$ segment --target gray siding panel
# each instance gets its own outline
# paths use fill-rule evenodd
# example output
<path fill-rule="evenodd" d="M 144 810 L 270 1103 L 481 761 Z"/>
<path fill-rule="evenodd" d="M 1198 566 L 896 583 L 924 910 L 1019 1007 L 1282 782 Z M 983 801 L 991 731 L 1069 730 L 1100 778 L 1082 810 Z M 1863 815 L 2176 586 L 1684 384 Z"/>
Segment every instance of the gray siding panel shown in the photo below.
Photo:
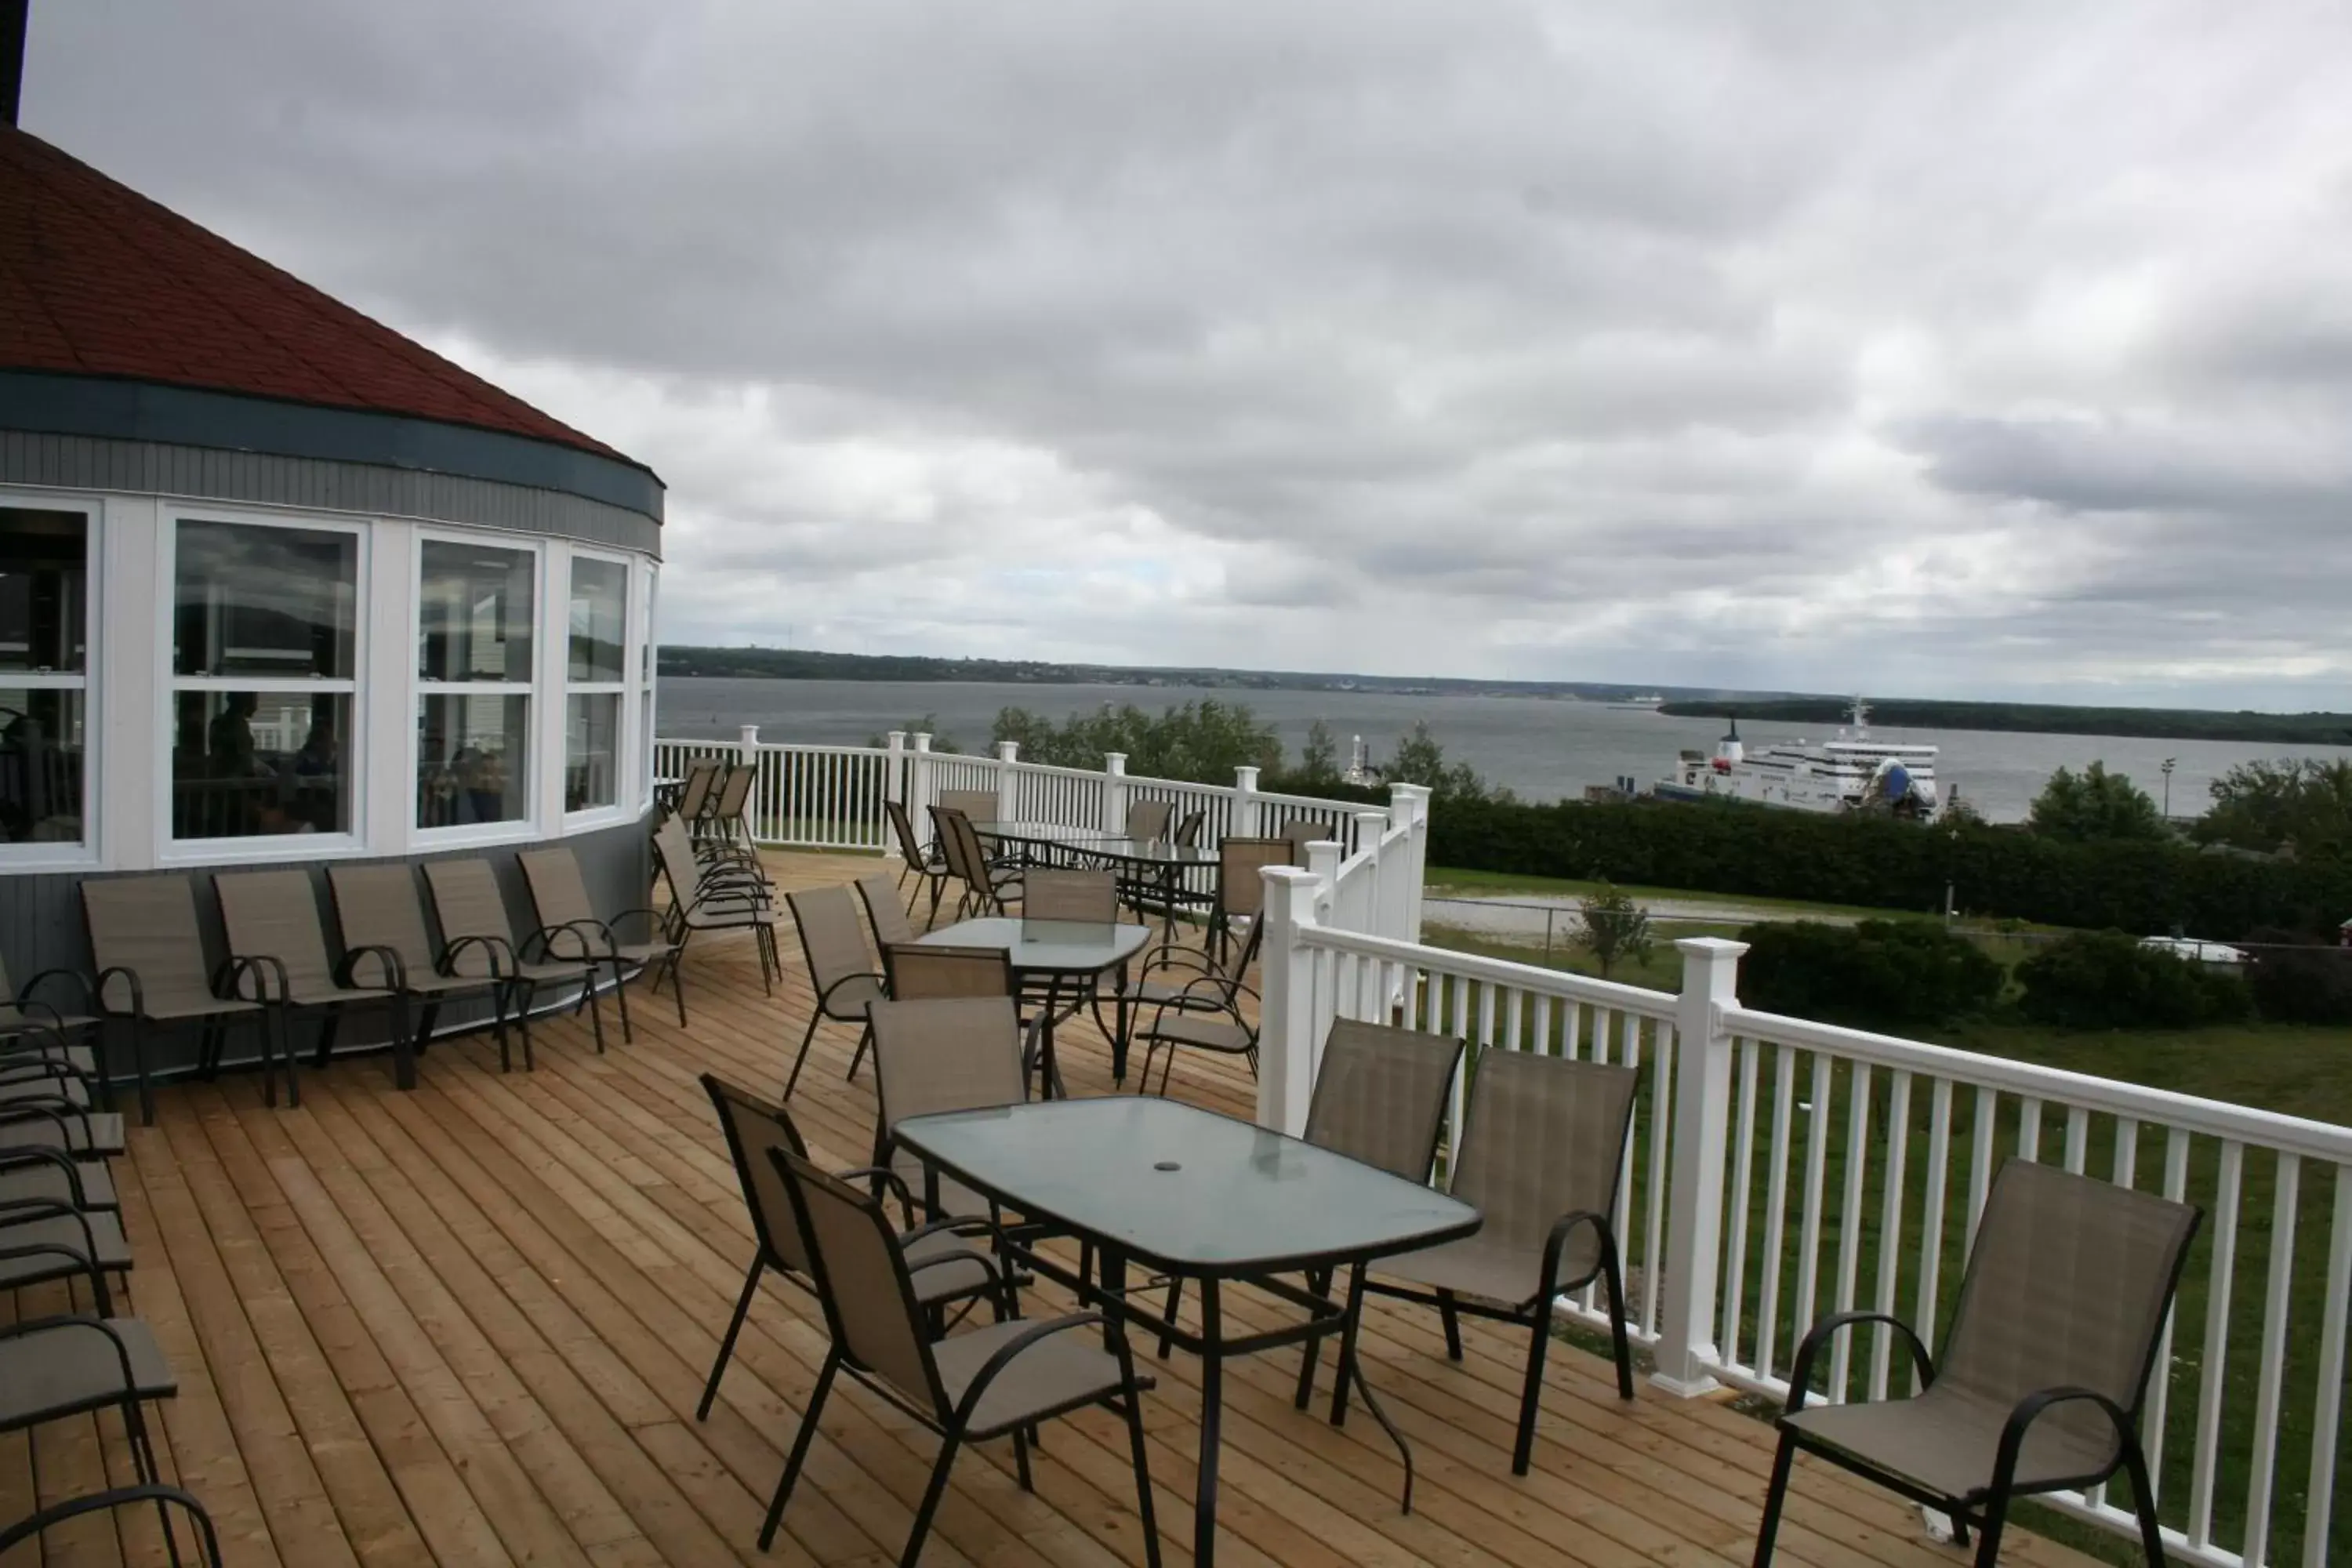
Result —
<path fill-rule="evenodd" d="M 372 465 L 16 430 L 0 430 L 0 483 L 302 507 L 499 528 L 660 555 L 660 526 L 641 512 L 567 493 L 447 474 Z"/>
<path fill-rule="evenodd" d="M 24 873 L 0 876 L 0 953 L 16 985 L 44 969 L 62 967 L 88 975 L 92 966 L 79 896 L 82 873 Z M 649 900 L 651 817 L 642 821 L 560 840 L 576 853 L 596 906 L 613 911 L 643 906 Z M 410 858 L 411 863 L 470 855 L 488 858 L 497 866 L 511 921 L 519 932 L 536 929 L 530 904 L 515 857 L 526 844 Z M 193 879 L 208 967 L 226 960 L 227 951 L 207 868 L 181 873 Z M 195 1042 L 192 1029 L 156 1030 L 147 1047 L 151 1069 L 168 1076 L 186 1070 L 194 1061 Z M 338 1051 L 374 1048 L 387 1037 L 381 1010 L 355 1009 L 338 1034 Z M 288 861 L 267 867 L 223 867 L 223 872 L 299 866 L 310 870 L 320 915 L 331 954 L 341 955 L 323 862 Z M 128 1076 L 132 1059 L 121 1025 L 110 1025 L 110 1067 L 120 1077 Z M 315 1023 L 298 1015 L 290 1031 L 299 1059 L 307 1069 L 317 1037 Z M 469 1016 L 455 1008 L 446 1010 L 436 1032 L 488 1022 L 487 1009 L 476 1006 Z M 228 1044 L 228 1061 L 245 1060 L 256 1047 L 247 1031 L 239 1029 Z M 420 876 L 416 885 L 430 924 L 430 905 Z M 615 1017 L 607 1016 L 607 1028 L 617 1028 Z"/>

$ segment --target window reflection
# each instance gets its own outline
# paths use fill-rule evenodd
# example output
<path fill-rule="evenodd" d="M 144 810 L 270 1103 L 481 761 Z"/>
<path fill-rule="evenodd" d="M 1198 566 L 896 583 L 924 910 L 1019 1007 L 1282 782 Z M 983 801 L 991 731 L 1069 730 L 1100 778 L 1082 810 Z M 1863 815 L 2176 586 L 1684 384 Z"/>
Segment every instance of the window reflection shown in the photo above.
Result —
<path fill-rule="evenodd" d="M 531 552 L 430 540 L 422 545 L 420 673 L 425 680 L 439 682 L 528 682 L 532 679 L 531 650 L 535 557 Z"/>
<path fill-rule="evenodd" d="M 172 832 L 176 838 L 205 838 L 351 831 L 352 786 L 344 743 L 350 732 L 352 698 L 343 693 L 199 689 L 183 689 L 174 696 L 172 759 Z"/>
<path fill-rule="evenodd" d="M 79 672 L 86 668 L 87 520 L 79 513 L 0 508 L 0 669 Z"/>
<path fill-rule="evenodd" d="M 573 695 L 568 700 L 565 787 L 565 810 L 575 811 L 614 805 L 616 802 L 621 696 L 617 693 Z"/>
<path fill-rule="evenodd" d="M 174 673 L 183 676 L 350 679 L 353 674 L 357 537 L 352 533 L 183 520 L 176 530 Z"/>
<path fill-rule="evenodd" d="M 422 697 L 419 721 L 417 825 L 425 828 L 522 820 L 528 814 L 528 697 L 430 692 Z"/>
<path fill-rule="evenodd" d="M 0 843 L 79 843 L 84 838 L 89 520 L 79 512 L 0 507 Z"/>
<path fill-rule="evenodd" d="M 0 684 L 0 843 L 74 843 L 83 838 L 85 698 L 79 689 L 12 688 Z"/>
<path fill-rule="evenodd" d="M 621 563 L 587 557 L 573 558 L 569 610 L 568 678 L 574 682 L 619 682 L 625 679 L 625 650 L 627 567 Z"/>

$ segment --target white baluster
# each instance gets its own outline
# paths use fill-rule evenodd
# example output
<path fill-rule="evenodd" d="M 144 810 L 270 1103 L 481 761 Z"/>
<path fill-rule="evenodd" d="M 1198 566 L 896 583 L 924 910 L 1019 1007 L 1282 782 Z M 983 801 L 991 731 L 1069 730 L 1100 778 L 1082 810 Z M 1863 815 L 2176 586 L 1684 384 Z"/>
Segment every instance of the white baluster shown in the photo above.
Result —
<path fill-rule="evenodd" d="M 1018 787 L 1019 776 L 1017 771 L 1018 742 L 1006 741 L 999 742 L 995 784 L 997 798 L 996 819 L 1003 822 L 1018 821 Z"/>
<path fill-rule="evenodd" d="M 1235 767 L 1234 795 L 1227 836 L 1237 837 L 1259 837 L 1262 828 L 1261 805 L 1256 794 L 1261 769 L 1246 765 Z"/>

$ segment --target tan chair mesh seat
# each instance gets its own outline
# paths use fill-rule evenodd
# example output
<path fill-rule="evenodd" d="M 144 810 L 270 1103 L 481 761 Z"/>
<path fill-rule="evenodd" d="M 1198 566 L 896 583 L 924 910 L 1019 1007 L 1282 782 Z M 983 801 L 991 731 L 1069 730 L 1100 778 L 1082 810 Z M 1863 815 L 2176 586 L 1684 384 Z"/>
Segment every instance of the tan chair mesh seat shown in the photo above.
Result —
<path fill-rule="evenodd" d="M 724 764 L 721 758 L 708 756 L 694 759 L 688 764 L 681 783 L 675 816 L 688 824 L 698 820 L 709 805 L 711 794 Z"/>
<path fill-rule="evenodd" d="M 959 918 L 1003 913 L 1006 894 L 1019 889 L 1023 869 L 1014 864 L 992 862 L 970 816 L 949 807 L 934 807 L 935 827 L 944 851 L 950 876 L 965 885 L 955 912 Z"/>
<path fill-rule="evenodd" d="M 2103 1483 L 2122 1471 L 2131 1482 L 2144 1550 L 2151 1564 L 2163 1563 L 2163 1546 L 2139 1438 L 2141 1405 L 2188 1249 L 2203 1215 L 2197 1207 L 2013 1157 L 1994 1175 L 1939 1362 L 1899 1319 L 1870 1311 L 1837 1313 L 1814 1326 L 1798 1348 L 1754 1563 L 1769 1564 L 1794 1452 L 1802 1447 L 1948 1514 L 1963 1545 L 1973 1525 L 1980 1568 L 1994 1564 L 2011 1498 Z M 1885 1324 L 1909 1348 L 1922 1389 L 1912 1396 L 1865 1403 L 1808 1405 L 1814 1362 L 1832 1338 L 1860 1324 Z"/>
<path fill-rule="evenodd" d="M 730 767 L 709 797 L 704 812 L 692 820 L 697 837 L 707 858 L 738 858 L 751 852 L 751 840 L 746 814 L 751 795 L 758 776 L 757 765 L 739 763 Z"/>
<path fill-rule="evenodd" d="M 866 1007 L 886 995 L 886 980 L 867 945 L 850 890 L 844 886 L 794 891 L 786 896 L 808 968 L 814 1002 L 782 1098 L 790 1100 L 821 1021 L 857 1024 L 859 1034 L 847 1076 L 854 1078 L 871 1037 Z"/>
<path fill-rule="evenodd" d="M 1014 977 L 1006 951 L 1000 948 L 903 943 L 884 950 L 889 996 L 895 1000 L 944 999 L 1015 995 Z"/>
<path fill-rule="evenodd" d="M 940 810 L 959 813 L 974 822 L 994 821 L 998 812 L 998 796 L 994 790 L 944 790 L 938 793 L 932 804 Z"/>
<path fill-rule="evenodd" d="M 1190 847 L 1198 846 L 1205 829 L 1206 811 L 1197 809 L 1186 814 L 1178 823 L 1171 837 L 1175 845 Z"/>
<path fill-rule="evenodd" d="M 214 883 L 231 953 L 257 963 L 272 984 L 272 994 L 289 1006 L 322 1011 L 315 1062 L 323 1068 L 331 1051 L 344 1010 L 352 1005 L 381 1005 L 385 1010 L 394 1039 L 396 1084 L 403 1089 L 415 1088 L 414 1045 L 405 991 L 399 985 L 400 965 L 396 956 L 384 950 L 352 949 L 340 968 L 331 963 L 312 882 L 304 869 L 215 874 Z M 355 984 L 362 971 L 380 983 L 373 985 Z"/>
<path fill-rule="evenodd" d="M 667 890 L 666 933 L 682 951 L 698 932 L 749 931 L 753 937 L 761 966 L 763 988 L 772 995 L 772 983 L 781 973 L 773 931 L 778 915 L 772 893 L 763 876 L 750 868 L 706 864 L 697 854 L 683 823 L 675 816 L 662 821 L 654 832 L 655 862 Z"/>
<path fill-rule="evenodd" d="M 1024 878 L 1021 915 L 1024 924 L 1047 922 L 1107 927 L 1118 923 L 1120 903 L 1117 877 L 1111 871 L 1086 869 L 1031 869 Z"/>
<path fill-rule="evenodd" d="M 1317 819 L 1294 818 L 1282 825 L 1281 836 L 1289 849 L 1292 863 L 1305 865 L 1308 845 L 1319 842 L 1333 842 L 1344 846 L 1346 839 L 1345 829 Z"/>
<path fill-rule="evenodd" d="M 1130 803 L 1125 819 L 1125 836 L 1131 840 L 1149 842 L 1158 840 L 1166 835 L 1173 807 L 1168 801 L 1139 800 Z"/>
<path fill-rule="evenodd" d="M 1139 1020 L 1144 1008 L 1151 1009 L 1150 1020 L 1134 1028 L 1132 1037 L 1147 1047 L 1138 1087 L 1149 1092 L 1150 1066 L 1157 1053 L 1167 1052 L 1159 1092 L 1165 1096 L 1179 1047 L 1244 1058 L 1254 1075 L 1257 1067 L 1259 1024 L 1253 1016 L 1259 997 L 1244 978 L 1263 942 L 1263 921 L 1254 921 L 1240 946 L 1211 951 L 1169 942 L 1147 953 L 1124 997 L 1126 1016 Z M 1114 1054 L 1123 1066 L 1124 1047 Z"/>
<path fill-rule="evenodd" d="M 576 984 L 582 989 L 578 1005 L 591 1012 L 596 1052 L 604 1051 L 593 966 L 580 960 L 528 956 L 528 944 L 518 944 L 494 868 L 485 858 L 465 858 L 425 862 L 423 871 L 446 944 L 440 966 L 450 973 L 502 981 L 521 1037 L 526 1071 L 535 1066 L 529 1017 L 539 988 Z M 501 1040 L 501 1068 L 508 1067 Z"/>
<path fill-rule="evenodd" d="M 892 946 L 917 941 L 920 935 L 908 911 L 900 908 L 896 898 L 896 891 L 887 872 L 872 872 L 857 879 L 854 885 L 864 908 L 877 950 L 887 952 Z"/>
<path fill-rule="evenodd" d="M 380 955 L 376 978 L 383 978 L 382 961 L 389 958 L 394 963 L 391 981 L 420 1005 L 411 1035 L 417 1053 L 428 1047 L 443 1004 L 478 996 L 489 999 L 502 1062 L 507 1058 L 504 983 L 490 976 L 446 973 L 428 931 L 413 867 L 404 863 L 328 867 L 328 884 L 346 955 L 371 952 Z"/>
<path fill-rule="evenodd" d="M 265 1097 L 275 1105 L 277 1075 L 282 1060 L 289 1103 L 299 1103 L 292 1060 L 283 1053 L 282 1012 L 257 998 L 219 994 L 206 963 L 190 879 L 184 875 L 84 879 L 79 888 L 96 974 L 95 993 L 105 1014 L 128 1019 L 143 1120 L 152 1124 L 153 1104 L 145 1036 L 152 1026 L 193 1022 L 200 1027 L 199 1063 L 207 1073 L 217 1068 L 229 1025 L 242 1023 L 254 1026 L 265 1066 Z M 221 982 L 240 989 L 253 973 L 253 965 L 232 962 L 220 973 Z"/>
<path fill-rule="evenodd" d="M 1207 944 L 1222 952 L 1241 921 L 1255 925 L 1264 908 L 1264 870 L 1268 868 L 1298 864 L 1301 858 L 1287 839 L 1279 837 L 1225 838 L 1219 846 L 1217 884 L 1210 912 Z"/>
<path fill-rule="evenodd" d="M 833 1340 L 759 1537 L 762 1551 L 772 1544 L 837 1373 L 845 1371 L 905 1414 L 941 1434 L 942 1446 L 900 1560 L 917 1562 L 959 1449 L 966 1443 L 1010 1435 L 1021 1486 L 1033 1488 L 1027 1444 L 1036 1424 L 1093 1404 L 1109 1405 L 1127 1421 L 1138 1491 L 1139 1525 L 1147 1565 L 1158 1568 L 1160 1552 L 1139 1396 L 1150 1382 L 1138 1377 L 1123 1335 L 1102 1344 L 1099 1313 L 1082 1313 L 1047 1321 L 1012 1319 L 940 1340 L 932 1331 L 915 1289 L 922 1269 L 908 1257 L 877 1200 L 785 1152 L 770 1156 L 785 1175 Z"/>
<path fill-rule="evenodd" d="M 987 1201 L 961 1184 L 929 1170 L 918 1156 L 898 1149 L 893 1133 L 898 1121 L 917 1116 L 1022 1103 L 1027 1097 L 1023 1031 L 1011 997 L 966 998 L 881 1001 L 871 1007 L 877 1095 L 876 1164 L 888 1164 L 932 1214 L 988 1213 Z"/>
<path fill-rule="evenodd" d="M 808 1159 L 807 1148 L 785 1110 L 719 1076 L 705 1072 L 700 1079 L 711 1099 L 726 1139 L 754 1231 L 756 1245 L 746 1279 L 698 1406 L 697 1418 L 706 1420 L 764 1270 L 774 1269 L 794 1284 L 814 1291 L 808 1257 L 781 1173 L 771 1156 L 778 1152 Z M 971 1247 L 951 1228 L 960 1222 L 950 1219 L 927 1225 L 901 1238 L 908 1264 L 920 1266 L 914 1277 L 916 1300 L 929 1308 L 993 1296 L 1006 1289 L 1013 1278 L 987 1253 Z M 883 1170 L 872 1168 L 836 1173 L 842 1178 L 879 1177 L 891 1184 L 898 1179 Z M 1009 1313 L 1013 1304 L 1008 1296 L 999 1303 Z"/>
<path fill-rule="evenodd" d="M 1606 1284 L 1621 1398 L 1633 1397 L 1619 1252 L 1612 1220 L 1639 1079 L 1633 1068 L 1488 1047 L 1475 1056 L 1465 1121 L 1452 1158 L 1450 1192 L 1481 1210 L 1483 1226 L 1470 1237 L 1380 1262 L 1373 1291 L 1434 1303 L 1441 1310 L 1450 1357 L 1462 1360 L 1458 1317 L 1463 1311 L 1526 1327 L 1531 1331 L 1512 1471 L 1524 1476 L 1529 1462 L 1555 1296 L 1601 1279 Z"/>
<path fill-rule="evenodd" d="M 680 945 L 667 935 L 661 911 L 648 907 L 628 908 L 604 918 L 596 910 L 574 852 L 566 846 L 522 851 L 516 857 L 540 922 L 539 945 L 552 960 L 582 960 L 593 969 L 610 969 L 625 1042 L 634 1038 L 625 982 L 633 973 L 654 969 L 653 989 L 657 993 L 665 973 L 671 981 L 679 1027 L 687 1026 L 687 1014 L 677 973 Z M 622 940 L 615 928 L 635 917 L 642 921 L 652 939 L 634 942 Z"/>

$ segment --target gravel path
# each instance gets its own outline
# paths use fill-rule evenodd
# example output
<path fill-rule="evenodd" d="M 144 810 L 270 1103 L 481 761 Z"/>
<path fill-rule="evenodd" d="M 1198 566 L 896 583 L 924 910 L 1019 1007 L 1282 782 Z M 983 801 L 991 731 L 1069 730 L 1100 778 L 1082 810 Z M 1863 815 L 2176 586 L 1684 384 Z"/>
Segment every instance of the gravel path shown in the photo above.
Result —
<path fill-rule="evenodd" d="M 1424 899 L 1425 923 L 1486 936 L 1541 943 L 1549 928 L 1555 940 L 1563 940 L 1580 924 L 1578 898 L 1521 894 L 1487 897 L 1431 895 Z M 1693 899 L 1656 899 L 1641 906 L 1654 922 L 1736 924 L 1807 919 L 1835 924 L 1853 924 L 1858 917 L 1829 913 L 1815 913 Z"/>

